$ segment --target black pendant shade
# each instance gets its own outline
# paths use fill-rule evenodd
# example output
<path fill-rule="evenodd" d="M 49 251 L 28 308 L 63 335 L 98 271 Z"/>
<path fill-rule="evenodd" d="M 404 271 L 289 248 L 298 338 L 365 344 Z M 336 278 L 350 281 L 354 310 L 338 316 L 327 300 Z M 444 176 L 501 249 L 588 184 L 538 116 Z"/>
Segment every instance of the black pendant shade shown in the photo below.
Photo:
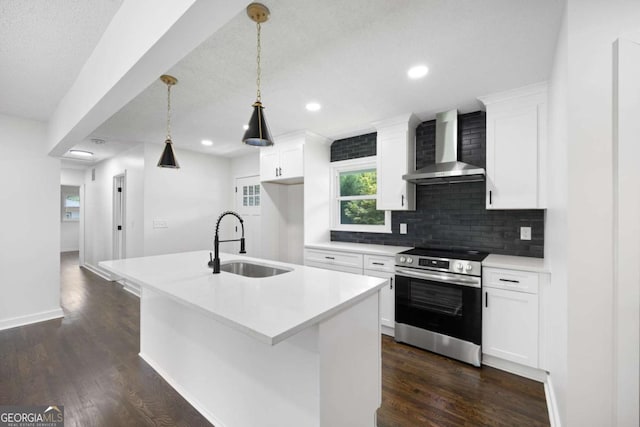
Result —
<path fill-rule="evenodd" d="M 169 168 L 176 168 L 176 169 L 180 168 L 175 156 L 171 139 L 167 139 L 165 142 L 165 147 L 160 159 L 157 165 L 158 167 Z"/>
<path fill-rule="evenodd" d="M 249 126 L 243 137 L 243 142 L 248 145 L 262 147 L 267 146 L 271 146 L 274 144 L 269 131 L 264 115 L 263 108 L 261 102 L 257 101 L 253 104 L 254 110 L 248 125 Z"/>

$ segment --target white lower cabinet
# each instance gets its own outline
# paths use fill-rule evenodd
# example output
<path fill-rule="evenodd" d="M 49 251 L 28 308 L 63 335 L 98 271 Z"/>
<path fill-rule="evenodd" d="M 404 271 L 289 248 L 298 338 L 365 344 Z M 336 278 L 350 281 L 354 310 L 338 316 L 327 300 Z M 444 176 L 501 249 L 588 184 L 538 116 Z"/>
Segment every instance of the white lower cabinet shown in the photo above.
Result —
<path fill-rule="evenodd" d="M 539 368 L 540 328 L 538 285 L 538 273 L 490 268 L 485 268 L 483 272 L 483 305 L 482 350 L 483 354 L 533 368 Z"/>
<path fill-rule="evenodd" d="M 389 283 L 381 289 L 380 298 L 381 330 L 384 334 L 394 336 L 395 316 L 395 256 L 373 255 L 366 255 L 359 253 L 305 248 L 304 257 L 304 264 L 308 266 L 358 274 L 387 279 L 389 279 Z"/>
<path fill-rule="evenodd" d="M 304 265 L 349 273 L 359 274 L 363 274 L 363 255 L 359 254 L 342 252 L 313 249 L 305 249 L 304 256 Z"/>
<path fill-rule="evenodd" d="M 395 318 L 395 257 L 383 256 L 378 256 L 364 255 L 364 275 L 389 279 L 388 285 L 381 289 L 381 308 L 380 306 L 382 331 L 385 335 L 394 336 Z"/>

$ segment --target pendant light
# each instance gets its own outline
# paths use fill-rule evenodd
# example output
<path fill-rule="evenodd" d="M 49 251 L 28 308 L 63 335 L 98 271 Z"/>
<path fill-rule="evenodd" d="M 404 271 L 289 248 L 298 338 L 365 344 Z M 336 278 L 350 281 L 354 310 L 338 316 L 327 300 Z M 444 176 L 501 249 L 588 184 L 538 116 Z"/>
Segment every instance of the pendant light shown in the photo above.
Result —
<path fill-rule="evenodd" d="M 261 77 L 261 23 L 266 22 L 269 18 L 270 12 L 268 8 L 262 4 L 258 3 L 252 3 L 246 7 L 247 14 L 257 25 L 257 92 L 256 101 L 253 105 L 253 112 L 248 124 L 248 128 L 243 137 L 243 142 L 248 145 L 261 147 L 274 145 L 270 133 L 264 116 L 263 107 L 261 101 L 260 81 Z"/>
<path fill-rule="evenodd" d="M 165 147 L 157 165 L 158 167 L 167 168 L 173 168 L 177 169 L 180 167 L 175 156 L 172 143 L 170 122 L 171 118 L 171 87 L 178 83 L 175 77 L 168 75 L 163 75 L 159 78 L 167 85 L 167 136 L 165 142 Z"/>

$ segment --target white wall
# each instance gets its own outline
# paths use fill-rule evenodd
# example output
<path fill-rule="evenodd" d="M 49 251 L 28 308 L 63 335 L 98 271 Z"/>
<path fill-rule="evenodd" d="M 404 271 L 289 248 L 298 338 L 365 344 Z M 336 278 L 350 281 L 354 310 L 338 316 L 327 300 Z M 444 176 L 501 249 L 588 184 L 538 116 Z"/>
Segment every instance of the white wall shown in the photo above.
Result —
<path fill-rule="evenodd" d="M 550 376 L 550 387 L 554 397 L 553 401 L 557 405 L 553 411 L 560 420 L 566 420 L 567 369 L 567 277 L 568 199 L 568 163 L 567 154 L 568 146 L 567 123 L 568 58 L 567 53 L 567 17 L 565 13 L 562 23 L 555 54 L 554 63 L 549 82 L 549 127 L 549 137 L 547 165 L 548 176 L 547 205 L 545 224 L 545 257 L 552 271 L 548 310 L 549 322 L 547 347 Z"/>
<path fill-rule="evenodd" d="M 233 208 L 231 172 L 231 163 L 229 159 L 183 150 L 175 150 L 181 169 L 158 168 L 156 165 L 163 146 L 152 144 L 145 144 L 144 149 L 145 162 L 144 179 L 144 229 L 145 255 L 152 255 L 206 249 L 212 249 L 215 230 L 215 223 L 220 213 Z M 153 228 L 154 220 L 166 221 L 168 228 Z M 232 235 L 223 230 L 222 237 L 227 238 Z"/>
<path fill-rule="evenodd" d="M 304 191 L 305 184 L 298 184 L 290 185 L 270 183 L 263 183 L 261 199 L 262 247 L 262 256 L 267 259 L 298 264 L 303 264 L 304 240 Z"/>
<path fill-rule="evenodd" d="M 550 204 L 547 214 L 547 246 L 545 255 L 552 264 L 552 318 L 550 354 L 550 373 L 562 426 L 614 426 L 614 356 L 613 227 L 613 128 L 612 124 L 613 62 L 613 44 L 619 35 L 640 27 L 640 2 L 627 0 L 604 1 L 588 0 L 568 0 L 566 20 L 557 49 L 551 81 L 551 125 L 549 182 Z M 566 354 L 563 342 L 566 338 Z"/>
<path fill-rule="evenodd" d="M 243 156 L 232 158 L 230 166 L 231 174 L 232 178 L 244 177 L 258 175 L 260 174 L 260 156 L 259 149 L 256 149 L 256 151 L 250 154 Z"/>
<path fill-rule="evenodd" d="M 85 174 L 85 169 L 80 169 L 60 168 L 60 181 L 61 185 L 80 186 L 84 184 Z"/>
<path fill-rule="evenodd" d="M 637 262 L 640 258 L 640 193 L 638 189 L 640 182 L 640 171 L 637 161 L 640 156 L 640 145 L 637 140 L 640 133 L 640 78 L 640 32 L 616 41 L 614 77 L 614 236 L 615 255 L 614 266 L 616 273 L 614 284 L 614 367 L 615 371 L 614 392 L 614 410 L 617 425 L 640 426 L 640 270 Z"/>
<path fill-rule="evenodd" d="M 79 251 L 79 221 L 60 221 L 60 252 Z"/>
<path fill-rule="evenodd" d="M 126 257 L 144 256 L 144 163 L 144 146 L 139 145 L 110 159 L 104 161 L 95 166 L 95 181 L 92 181 L 92 168 L 87 169 L 85 173 L 85 189 L 84 208 L 85 232 L 85 264 L 92 268 L 99 270 L 98 263 L 102 261 L 112 259 L 113 227 L 113 176 L 126 172 L 126 209 L 127 213 L 125 225 L 126 237 Z"/>
<path fill-rule="evenodd" d="M 80 221 L 64 221 L 60 220 L 61 228 L 60 252 L 75 251 L 79 251 L 80 225 Z M 84 183 L 84 179 L 85 171 L 80 169 L 61 168 L 60 173 L 60 181 L 61 185 L 74 186 L 81 187 Z"/>
<path fill-rule="evenodd" d="M 0 195 L 0 220 L 3 226 L 0 232 L 0 269 L 2 276 L 0 283 L 0 329 L 63 316 L 60 306 L 60 261 L 59 257 L 60 233 L 60 161 L 47 156 L 46 143 L 46 128 L 44 123 L 8 116 L 0 114 L 0 145 L 2 149 L 0 160 L 0 179 L 6 183 Z"/>
<path fill-rule="evenodd" d="M 310 243 L 325 242 L 330 240 L 331 207 L 330 144 L 330 140 L 318 135 L 308 133 L 304 154 L 305 185 L 304 212 L 305 223 L 304 232 L 304 243 Z"/>
<path fill-rule="evenodd" d="M 286 240 L 281 243 L 281 250 L 283 254 L 284 261 L 301 265 L 304 264 L 303 256 L 304 254 L 304 184 L 298 184 L 285 186 L 286 196 L 286 207 L 283 228 L 285 232 Z"/>

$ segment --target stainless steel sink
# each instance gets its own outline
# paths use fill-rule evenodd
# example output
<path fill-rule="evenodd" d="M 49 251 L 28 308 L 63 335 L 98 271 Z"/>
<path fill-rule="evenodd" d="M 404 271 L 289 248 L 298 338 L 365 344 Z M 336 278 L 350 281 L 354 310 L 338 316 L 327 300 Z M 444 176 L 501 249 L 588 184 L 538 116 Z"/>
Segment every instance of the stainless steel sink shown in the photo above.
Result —
<path fill-rule="evenodd" d="M 275 276 L 289 272 L 292 270 L 273 266 L 252 263 L 241 261 L 232 261 L 221 264 L 220 269 L 222 271 L 247 277 L 260 278 Z"/>

